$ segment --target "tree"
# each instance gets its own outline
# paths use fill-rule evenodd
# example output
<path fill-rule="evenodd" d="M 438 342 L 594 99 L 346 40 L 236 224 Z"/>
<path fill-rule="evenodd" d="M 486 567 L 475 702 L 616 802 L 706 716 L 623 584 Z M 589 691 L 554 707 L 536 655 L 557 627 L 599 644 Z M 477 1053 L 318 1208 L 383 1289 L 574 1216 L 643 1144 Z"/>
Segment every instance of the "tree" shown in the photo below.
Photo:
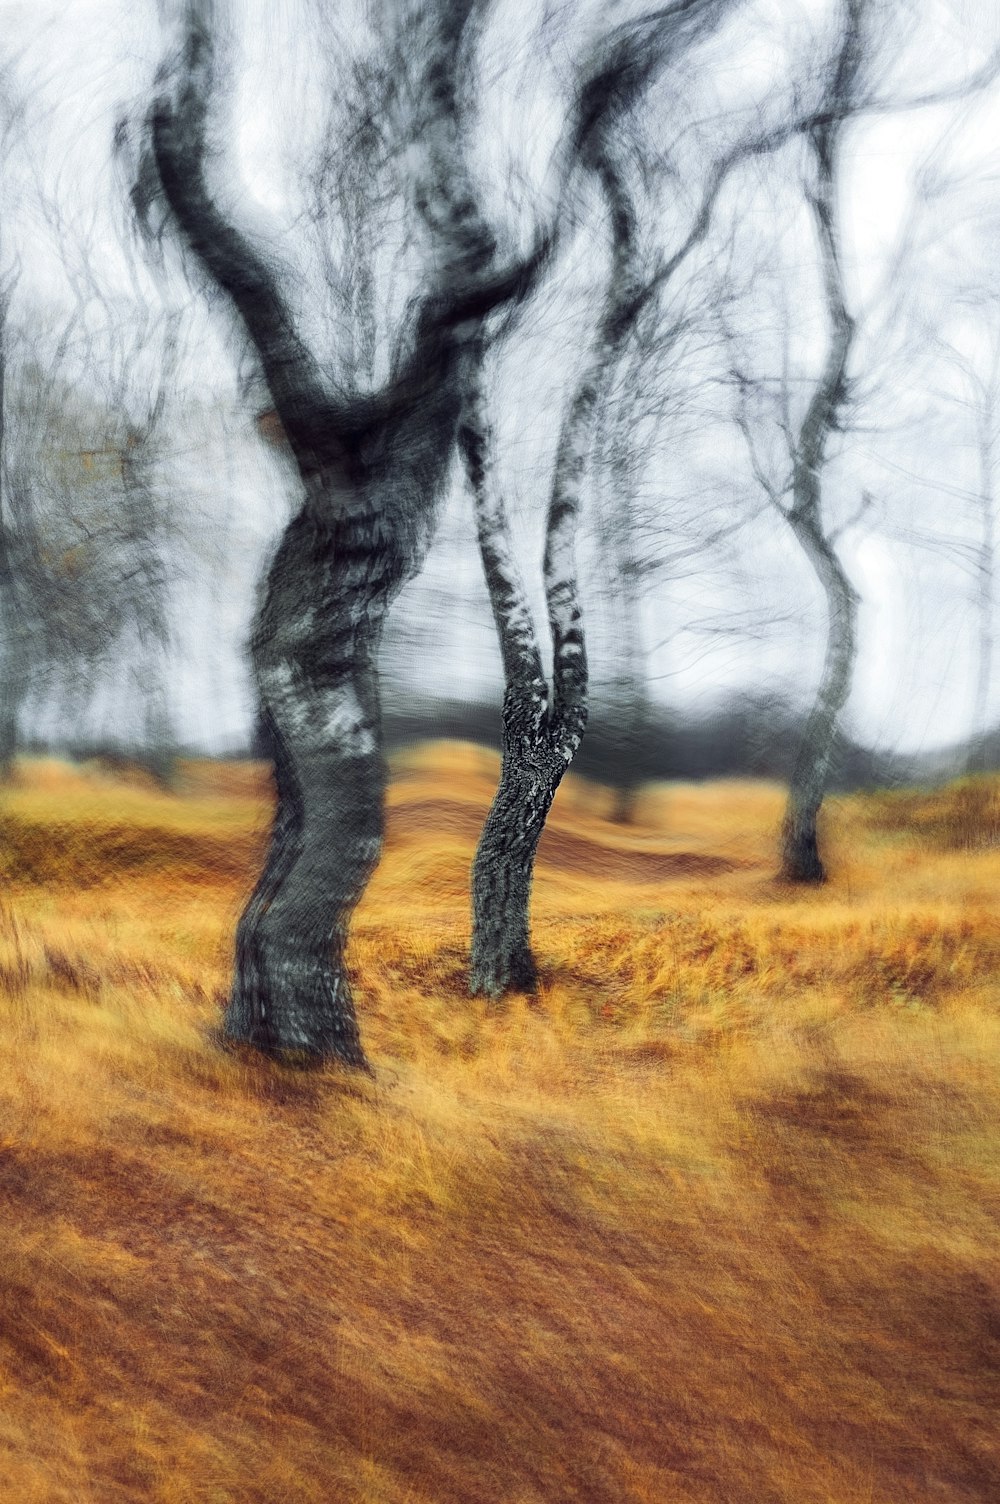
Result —
<path fill-rule="evenodd" d="M 7 386 L 12 298 L 19 278 L 19 269 L 15 260 L 8 260 L 5 216 L 0 218 L 0 656 L 0 778 L 9 777 L 18 743 L 18 713 L 24 692 L 24 656 L 21 643 L 22 619 L 18 601 L 18 586 L 10 532 L 7 432 Z M 9 63 L 0 69 L 0 161 L 9 158 L 12 139 L 23 125 L 24 103 L 16 100 L 12 79 L 13 69 Z M 9 195 L 3 210 L 10 212 Z"/>
<path fill-rule="evenodd" d="M 803 412 L 796 418 L 788 355 L 791 315 L 785 302 L 783 321 L 783 368 L 780 377 L 752 380 L 739 358 L 732 359 L 730 374 L 736 393 L 735 420 L 746 442 L 754 475 L 773 507 L 791 530 L 821 588 L 825 607 L 824 657 L 820 680 L 795 758 L 781 836 L 781 874 L 787 881 L 822 882 L 826 875 L 819 851 L 817 821 L 825 792 L 839 719 L 850 693 L 857 652 L 858 596 L 837 549 L 840 537 L 872 507 L 872 493 L 863 488 L 857 510 L 837 526 L 830 524 L 824 505 L 824 482 L 832 439 L 847 431 L 849 410 L 857 405 L 859 383 L 849 375 L 861 319 L 851 314 L 845 282 L 841 202 L 844 135 L 853 122 L 866 115 L 915 109 L 965 98 L 995 79 L 997 68 L 996 54 L 978 71 L 956 84 L 927 94 L 893 100 L 872 90 L 868 76 L 873 72 L 875 25 L 885 26 L 891 9 L 880 0 L 844 0 L 838 40 L 822 72 L 820 104 L 797 122 L 793 130 L 805 142 L 807 161 L 802 185 L 815 236 L 827 333 L 826 355 Z M 752 406 L 762 401 L 783 439 L 787 469 L 780 466 L 778 476 L 762 459 L 757 446 Z M 723 323 L 725 344 L 733 351 L 733 334 Z"/>
<path fill-rule="evenodd" d="M 264 588 L 251 644 L 252 661 L 274 763 L 277 807 L 265 869 L 238 927 L 235 979 L 223 1029 L 229 1039 L 293 1057 L 332 1056 L 351 1066 L 365 1066 L 343 955 L 348 918 L 380 853 L 383 787 L 376 652 L 387 610 L 402 584 L 419 566 L 452 457 L 462 406 L 489 340 L 485 323 L 494 310 L 523 303 L 552 253 L 562 214 L 544 218 L 528 250 L 503 258 L 497 236 L 484 216 L 465 150 L 469 109 L 466 71 L 474 57 L 479 11 L 466 0 L 449 0 L 423 15 L 408 40 L 417 68 L 404 127 L 413 167 L 411 187 L 427 244 L 422 285 L 413 301 L 408 349 L 397 346 L 386 381 L 370 396 L 335 389 L 294 320 L 280 272 L 220 208 L 206 178 L 210 103 L 215 85 L 216 40 L 211 6 L 188 0 L 181 46 L 162 71 L 150 118 L 152 156 L 165 199 L 198 266 L 236 311 L 252 344 L 301 476 L 304 500 L 281 539 Z M 641 73 L 648 22 L 622 24 L 588 54 L 554 170 L 559 203 L 561 187 L 626 79 Z M 724 5 L 721 0 L 682 0 L 663 11 L 682 26 Z"/>
<path fill-rule="evenodd" d="M 641 312 L 706 234 L 713 206 L 730 167 L 748 148 L 743 145 L 716 164 L 693 226 L 680 248 L 649 272 L 639 247 L 640 229 L 627 160 L 628 117 L 667 60 L 675 61 L 680 49 L 672 10 L 656 31 L 643 37 L 643 51 L 633 59 L 626 53 L 615 68 L 613 105 L 580 152 L 581 165 L 599 185 L 611 228 L 611 263 L 597 330 L 560 426 L 546 521 L 543 576 L 553 663 L 551 685 L 546 681 L 538 632 L 513 544 L 505 502 L 496 478 L 495 441 L 481 384 L 469 388 L 459 439 L 474 499 L 480 552 L 501 650 L 505 682 L 501 778 L 478 846 L 473 869 L 471 991 L 497 996 L 509 988 L 533 990 L 537 971 L 529 939 L 529 907 L 535 855 L 555 793 L 579 746 L 587 721 L 587 657 L 576 569 L 575 540 L 590 455 L 612 384 Z M 687 46 L 720 21 L 726 8 L 717 6 L 697 13 L 683 40 Z"/>

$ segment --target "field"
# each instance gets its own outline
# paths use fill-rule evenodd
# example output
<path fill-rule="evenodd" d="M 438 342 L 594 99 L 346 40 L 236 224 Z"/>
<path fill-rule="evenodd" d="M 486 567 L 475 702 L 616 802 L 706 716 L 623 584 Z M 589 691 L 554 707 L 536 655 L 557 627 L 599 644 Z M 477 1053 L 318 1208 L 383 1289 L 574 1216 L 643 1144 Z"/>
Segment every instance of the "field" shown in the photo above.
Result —
<path fill-rule="evenodd" d="M 604 791 L 571 780 L 560 794 L 537 872 L 534 925 L 543 984 L 535 1001 L 470 1002 L 465 989 L 468 866 L 497 767 L 488 753 L 442 744 L 401 755 L 394 766 L 386 856 L 356 917 L 351 956 L 372 1080 L 248 1061 L 216 1046 L 235 919 L 259 858 L 269 810 L 263 769 L 189 763 L 176 796 L 118 777 L 41 761 L 23 764 L 0 817 L 0 1307 L 0 1499 L 17 1504 L 563 1504 L 894 1504 L 1000 1500 L 1000 846 L 971 840 L 993 787 L 831 800 L 826 827 L 833 880 L 820 891 L 794 892 L 772 880 L 780 789 L 742 783 L 662 786 L 645 792 L 634 827 L 610 825 Z"/>

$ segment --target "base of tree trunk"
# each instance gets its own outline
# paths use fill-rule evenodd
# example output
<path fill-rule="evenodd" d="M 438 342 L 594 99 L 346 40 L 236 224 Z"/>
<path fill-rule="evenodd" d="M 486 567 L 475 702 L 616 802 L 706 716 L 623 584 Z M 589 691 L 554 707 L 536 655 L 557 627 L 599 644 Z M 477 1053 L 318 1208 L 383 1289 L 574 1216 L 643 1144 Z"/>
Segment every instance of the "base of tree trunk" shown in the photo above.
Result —
<path fill-rule="evenodd" d="M 479 844 L 473 870 L 473 927 L 470 976 L 470 993 L 498 997 L 509 991 L 533 992 L 537 985 L 537 969 L 529 941 L 529 909 L 535 854 L 562 769 L 554 766 L 550 775 L 535 769 L 531 779 L 505 768 Z"/>
<path fill-rule="evenodd" d="M 471 995 L 481 995 L 496 998 L 508 992 L 534 993 L 537 986 L 537 968 L 530 947 L 516 941 L 505 945 L 503 936 L 498 942 L 492 937 L 478 936 L 479 943 L 473 946 L 469 985 Z"/>
<path fill-rule="evenodd" d="M 331 1058 L 352 1069 L 370 1069 L 361 1044 L 347 976 L 339 959 L 309 953 L 305 948 L 285 939 L 277 941 L 259 932 L 254 936 L 242 936 L 238 944 L 235 984 L 223 1021 L 223 1037 L 229 1042 L 244 1045 L 289 1064 L 307 1064 Z"/>
<path fill-rule="evenodd" d="M 616 788 L 613 792 L 613 800 L 609 818 L 612 823 L 623 825 L 635 824 L 638 789 L 633 786 Z"/>
<path fill-rule="evenodd" d="M 815 820 L 786 825 L 783 833 L 781 877 L 786 882 L 817 884 L 824 882 L 827 874 L 819 854 Z"/>

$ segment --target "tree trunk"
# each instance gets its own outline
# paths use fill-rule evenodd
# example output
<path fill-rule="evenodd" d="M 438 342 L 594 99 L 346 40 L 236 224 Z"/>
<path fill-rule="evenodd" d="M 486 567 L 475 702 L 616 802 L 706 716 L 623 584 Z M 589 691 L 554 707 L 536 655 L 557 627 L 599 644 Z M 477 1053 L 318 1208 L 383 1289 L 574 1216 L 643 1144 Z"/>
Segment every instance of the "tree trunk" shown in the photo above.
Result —
<path fill-rule="evenodd" d="M 837 169 L 844 116 L 817 124 L 808 134 L 816 169 L 816 186 L 807 192 L 819 244 L 825 303 L 832 330 L 825 362 L 800 427 L 793 455 L 793 506 L 784 514 L 823 588 L 827 611 L 827 640 L 821 681 L 798 752 L 791 780 L 781 842 L 781 876 L 788 881 L 817 883 L 826 880 L 818 845 L 817 818 L 823 800 L 839 716 L 850 693 L 856 650 L 857 595 L 842 568 L 834 543 L 823 522 L 822 483 L 829 437 L 839 430 L 848 392 L 847 372 L 856 328 L 845 299 L 837 189 Z M 861 55 L 858 41 L 862 0 L 847 0 L 848 17 L 837 67 L 830 86 L 830 98 L 845 108 L 854 98 Z"/>
<path fill-rule="evenodd" d="M 825 790 L 839 717 L 850 692 L 856 653 L 856 625 L 858 598 L 845 573 L 831 542 L 817 530 L 793 520 L 793 526 L 825 592 L 827 612 L 827 642 L 821 681 L 796 758 L 783 825 L 781 849 L 781 875 L 786 881 L 818 883 L 825 880 L 826 872 L 819 853 L 817 821 Z"/>
<path fill-rule="evenodd" d="M 994 584 L 996 545 L 995 501 L 993 491 L 993 462 L 992 404 L 984 401 L 980 416 L 979 450 L 980 470 L 980 512 L 981 532 L 976 562 L 977 585 L 976 598 L 978 625 L 978 656 L 973 715 L 973 731 L 966 763 L 966 773 L 973 774 L 985 772 L 988 764 L 987 746 L 990 694 L 993 675 L 994 640 Z"/>
<path fill-rule="evenodd" d="M 0 779 L 7 779 L 12 773 L 19 742 L 18 725 L 19 713 L 25 692 L 25 647 L 17 606 L 11 542 L 9 510 L 4 469 L 7 296 L 0 286 L 0 673 L 2 677 L 0 688 Z"/>
<path fill-rule="evenodd" d="M 507 990 L 534 991 L 538 973 L 529 940 L 529 911 L 535 856 L 554 795 L 567 764 L 553 753 L 544 719 L 529 732 L 519 732 L 514 724 L 523 718 L 515 713 L 515 695 L 508 695 L 504 715 L 504 755 L 500 781 L 478 846 L 472 874 L 473 920 L 470 991 L 496 997 Z"/>
<path fill-rule="evenodd" d="M 536 851 L 556 790 L 578 747 L 586 722 L 586 658 L 576 590 L 573 539 L 583 461 L 580 451 L 597 395 L 596 387 L 585 382 L 576 395 L 561 436 L 548 521 L 544 573 L 554 660 L 552 698 L 543 672 L 536 628 L 514 552 L 504 499 L 492 471 L 494 443 L 479 382 L 469 386 L 458 438 L 474 495 L 479 546 L 504 665 L 503 757 L 500 781 L 478 847 L 472 874 L 471 992 L 497 996 L 509 989 L 533 990 L 537 973 L 529 942 L 529 905 Z"/>
<path fill-rule="evenodd" d="M 252 658 L 274 761 L 277 805 L 266 867 L 238 927 L 235 981 L 223 1029 L 229 1039 L 292 1058 L 331 1056 L 351 1066 L 365 1066 L 344 958 L 349 917 L 378 859 L 382 845 L 385 772 L 381 749 L 376 658 L 382 623 L 390 601 L 419 556 L 391 533 L 391 513 L 356 496 L 333 517 L 334 500 L 321 494 L 308 503 L 288 527 L 270 571 L 253 638 Z"/>

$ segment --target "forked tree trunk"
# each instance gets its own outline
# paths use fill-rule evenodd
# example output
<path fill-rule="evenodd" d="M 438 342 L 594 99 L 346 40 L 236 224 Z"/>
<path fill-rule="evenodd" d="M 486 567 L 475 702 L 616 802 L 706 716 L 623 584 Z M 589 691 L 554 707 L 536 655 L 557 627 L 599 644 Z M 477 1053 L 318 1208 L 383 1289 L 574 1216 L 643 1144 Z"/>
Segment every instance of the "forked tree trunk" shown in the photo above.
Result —
<path fill-rule="evenodd" d="M 547 516 L 543 576 L 553 657 L 551 696 L 544 676 L 536 627 L 514 555 L 505 504 L 493 471 L 493 438 L 481 389 L 477 387 L 467 394 L 460 441 L 474 497 L 480 550 L 504 664 L 503 754 L 500 779 L 475 858 L 472 877 L 472 950 L 470 990 L 496 996 L 511 988 L 531 991 L 537 978 L 529 937 L 529 909 L 535 857 L 545 821 L 560 783 L 575 756 L 586 727 L 588 671 L 575 556 L 575 538 L 586 471 L 601 408 L 643 292 L 637 281 L 635 209 L 621 170 L 598 137 L 587 154 L 587 164 L 600 181 L 608 203 L 612 232 L 612 265 L 604 306 L 584 372 L 575 388 L 560 431 Z"/>

